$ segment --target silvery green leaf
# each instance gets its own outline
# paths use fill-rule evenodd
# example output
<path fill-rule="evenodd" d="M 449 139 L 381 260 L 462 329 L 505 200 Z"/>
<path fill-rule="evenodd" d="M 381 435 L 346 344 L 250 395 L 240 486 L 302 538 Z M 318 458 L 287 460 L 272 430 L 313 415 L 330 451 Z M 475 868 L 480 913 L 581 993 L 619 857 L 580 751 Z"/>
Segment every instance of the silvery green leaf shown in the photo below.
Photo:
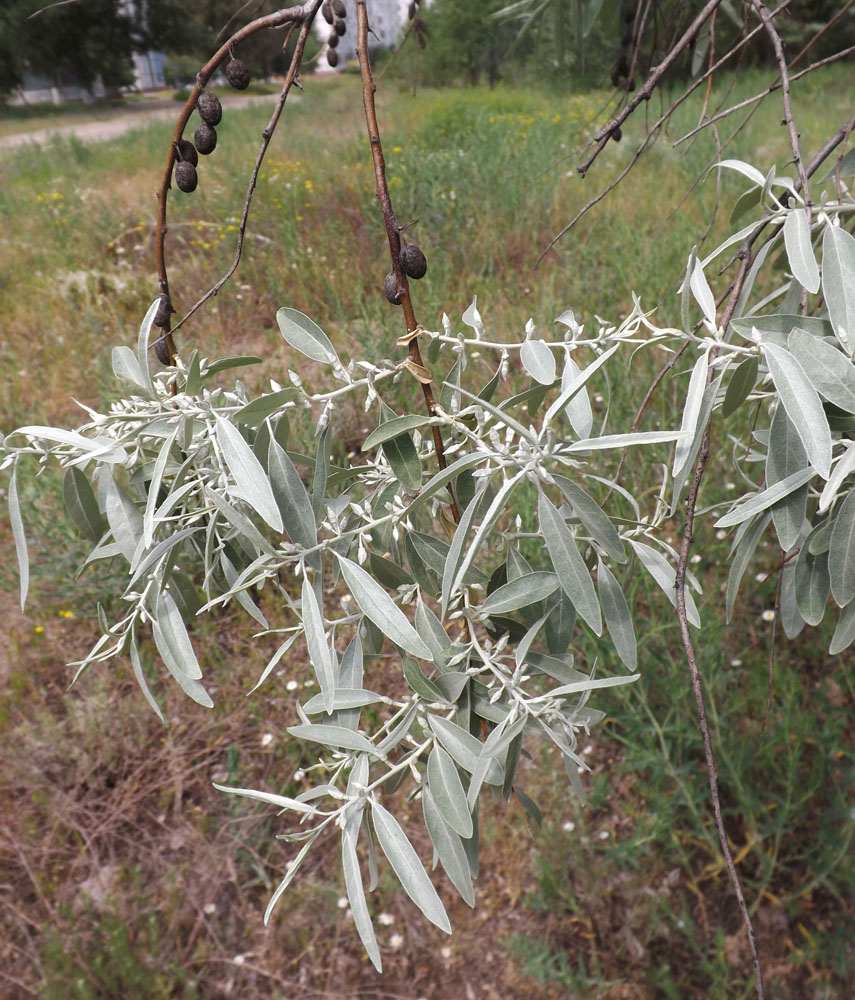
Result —
<path fill-rule="evenodd" d="M 830 584 L 827 553 L 817 556 L 811 556 L 806 547 L 802 547 L 796 560 L 795 581 L 795 590 L 798 609 L 805 621 L 810 625 L 818 625 L 823 619 L 830 589 Z"/>
<path fill-rule="evenodd" d="M 619 563 L 625 563 L 627 558 L 623 544 L 611 520 L 593 498 L 575 483 L 565 477 L 555 474 L 553 478 L 564 496 L 572 506 L 575 515 L 607 555 Z"/>
<path fill-rule="evenodd" d="M 314 361 L 329 364 L 340 364 L 338 356 L 330 340 L 320 327 L 298 310 L 283 307 L 277 311 L 276 318 L 283 337 L 288 344 Z"/>
<path fill-rule="evenodd" d="M 330 469 L 330 442 L 332 430 L 329 423 L 318 437 L 315 459 L 313 469 L 311 499 L 312 511 L 317 521 L 320 517 L 324 507 Z"/>
<path fill-rule="evenodd" d="M 475 901 L 470 868 L 464 848 L 459 836 L 445 821 L 428 788 L 422 790 L 422 803 L 425 825 L 443 868 L 460 895 L 468 905 L 473 906 Z"/>
<path fill-rule="evenodd" d="M 841 609 L 838 622 L 829 647 L 829 654 L 837 655 L 847 649 L 855 639 L 855 602 L 854 600 Z"/>
<path fill-rule="evenodd" d="M 846 353 L 851 355 L 855 346 L 855 238 L 842 228 L 829 224 L 825 228 L 823 244 L 822 290 L 834 332 Z"/>
<path fill-rule="evenodd" d="M 361 689 L 363 684 L 363 649 L 360 637 L 357 633 L 348 644 L 340 660 L 336 685 L 337 689 Z M 337 710 L 331 718 L 330 723 L 354 730 L 358 729 L 361 713 L 358 708 Z"/>
<path fill-rule="evenodd" d="M 797 207 L 788 213 L 783 226 L 784 243 L 792 274 L 809 293 L 815 294 L 820 288 L 820 273 L 812 245 L 810 227 L 807 214 L 809 210 Z"/>
<path fill-rule="evenodd" d="M 500 381 L 501 371 L 501 364 L 490 380 L 478 393 L 478 398 L 490 402 Z"/>
<path fill-rule="evenodd" d="M 259 679 L 247 694 L 251 694 L 261 686 L 284 655 L 299 637 L 300 632 L 294 632 L 285 642 L 280 645 L 267 664 Z"/>
<path fill-rule="evenodd" d="M 79 531 L 96 544 L 103 535 L 105 526 L 94 492 L 88 478 L 79 468 L 73 466 L 66 469 L 63 481 L 63 495 L 66 508 Z"/>
<path fill-rule="evenodd" d="M 338 687 L 335 691 L 333 697 L 333 710 L 344 710 L 362 707 L 382 701 L 382 697 L 374 692 L 362 689 L 354 689 Z M 308 700 L 303 706 L 303 710 L 309 715 L 318 714 L 327 710 L 323 694 L 317 694 Z"/>
<path fill-rule="evenodd" d="M 416 581 L 402 566 L 390 559 L 380 556 L 375 552 L 370 552 L 368 565 L 371 573 L 380 584 L 392 590 L 402 586 L 411 587 Z"/>
<path fill-rule="evenodd" d="M 583 693 L 591 690 L 621 686 L 633 682 L 641 676 L 636 673 L 631 675 L 600 678 L 589 677 L 583 680 L 559 686 L 550 691 L 549 695 L 555 697 L 563 697 L 569 695 Z"/>
<path fill-rule="evenodd" d="M 463 372 L 466 366 L 466 355 L 461 353 L 442 384 L 440 390 L 440 406 L 446 413 L 457 414 L 460 409 L 460 396 L 459 391 Z"/>
<path fill-rule="evenodd" d="M 573 668 L 574 658 L 572 654 L 562 654 L 550 655 L 534 652 L 530 652 L 527 658 L 528 665 L 536 670 L 546 674 L 562 683 L 570 683 L 586 679 L 589 675 Z"/>
<path fill-rule="evenodd" d="M 379 844 L 408 895 L 430 921 L 447 933 L 451 934 L 451 926 L 444 908 L 414 849 L 396 820 L 382 805 L 372 799 L 371 804 L 373 825 Z"/>
<path fill-rule="evenodd" d="M 143 527 L 144 543 L 147 548 L 151 546 L 155 527 L 155 514 L 158 501 L 158 496 L 166 467 L 172 447 L 181 428 L 179 423 L 165 440 L 156 459 L 148 487 L 147 500 L 143 516 Z"/>
<path fill-rule="evenodd" d="M 803 630 L 806 623 L 799 610 L 797 605 L 795 584 L 796 560 L 791 558 L 784 566 L 781 575 L 781 583 L 779 609 L 781 625 L 787 638 L 791 640 L 797 637 Z"/>
<path fill-rule="evenodd" d="M 277 412 L 288 402 L 294 399 L 298 394 L 298 390 L 294 387 L 288 387 L 262 396 L 251 401 L 232 415 L 233 423 L 254 427 L 260 425 L 269 417 Z"/>
<path fill-rule="evenodd" d="M 485 400 L 480 398 L 459 386 L 458 391 L 468 399 L 474 402 L 481 408 L 489 412 L 502 424 L 507 426 L 516 432 L 519 436 L 533 445 L 535 443 L 535 439 L 530 431 L 507 413 L 506 408 L 511 401 L 507 401 L 501 406 L 497 407 Z"/>
<path fill-rule="evenodd" d="M 461 318 L 464 323 L 472 328 L 479 336 L 485 334 L 485 328 L 480 314 L 477 308 L 477 296 L 473 296 L 472 302 L 468 308 L 463 313 Z"/>
<path fill-rule="evenodd" d="M 276 532 L 282 532 L 283 528 L 282 520 L 271 485 L 261 464 L 253 453 L 249 445 L 234 425 L 215 414 L 217 440 L 234 479 L 239 494 Z"/>
<path fill-rule="evenodd" d="M 538 504 L 538 513 L 541 531 L 554 568 L 562 587 L 580 616 L 598 636 L 602 634 L 602 616 L 592 579 L 576 545 L 574 537 L 563 518 L 544 493 L 540 493 Z"/>
<path fill-rule="evenodd" d="M 741 539 L 730 561 L 726 594 L 726 621 L 730 624 L 736 599 L 742 579 L 763 533 L 771 518 L 771 514 L 767 511 L 756 517 Z"/>
<path fill-rule="evenodd" d="M 253 365 L 262 363 L 264 359 L 254 356 L 228 356 L 205 364 L 202 373 L 202 378 L 207 378 L 222 371 L 237 367 Z"/>
<path fill-rule="evenodd" d="M 464 672 L 452 671 L 437 676 L 433 682 L 442 693 L 446 701 L 450 704 L 455 704 L 460 698 L 469 681 L 468 675 Z"/>
<path fill-rule="evenodd" d="M 430 608 L 419 598 L 416 603 L 414 619 L 415 626 L 420 636 L 433 654 L 433 662 L 441 667 L 447 658 L 450 648 L 450 641 L 447 633 L 439 620 Z"/>
<path fill-rule="evenodd" d="M 410 501 L 408 509 L 413 512 L 423 503 L 435 495 L 458 477 L 461 472 L 485 461 L 484 455 L 478 453 L 471 453 L 458 458 L 444 469 L 432 476 L 430 480 L 422 486 L 417 496 Z"/>
<path fill-rule="evenodd" d="M 521 345 L 520 359 L 523 366 L 530 376 L 543 385 L 552 385 L 556 377 L 556 362 L 552 351 L 543 340 L 532 338 L 527 340 Z"/>
<path fill-rule="evenodd" d="M 135 635 L 132 630 L 129 646 L 129 653 L 135 678 L 147 702 L 162 723 L 166 723 L 165 722 L 162 712 L 147 683 L 139 656 Z"/>
<path fill-rule="evenodd" d="M 765 184 L 765 177 L 758 169 L 750 164 L 738 159 L 727 159 L 719 162 L 714 166 L 723 167 L 734 170 L 751 180 L 758 187 L 763 188 Z"/>
<path fill-rule="evenodd" d="M 547 604 L 548 611 L 544 631 L 547 648 L 550 654 L 561 654 L 565 653 L 571 641 L 577 617 L 575 608 L 562 588 Z"/>
<path fill-rule="evenodd" d="M 330 651 L 325 633 L 323 614 L 313 587 L 307 576 L 303 579 L 302 592 L 302 616 L 310 662 L 311 662 L 328 712 L 332 712 L 336 680 Z"/>
<path fill-rule="evenodd" d="M 17 465 L 14 466 L 8 492 L 8 502 L 11 524 L 15 546 L 19 573 L 21 610 L 25 607 L 29 581 L 29 559 L 23 520 L 21 516 L 17 485 Z"/>
<path fill-rule="evenodd" d="M 713 526 L 717 528 L 724 528 L 739 524 L 755 514 L 767 509 L 777 503 L 812 479 L 815 473 L 811 467 L 793 474 L 772 486 L 751 496 L 745 501 L 738 504 L 725 515 L 717 520 Z"/>
<path fill-rule="evenodd" d="M 310 849 L 314 844 L 321 831 L 322 826 L 311 833 L 308 840 L 287 867 L 287 873 L 277 887 L 267 905 L 263 920 L 264 924 L 267 925 L 273 910 L 278 900 L 294 879 Z"/>
<path fill-rule="evenodd" d="M 367 452 L 380 445 L 412 430 L 423 426 L 429 422 L 429 416 L 405 415 L 392 417 L 382 423 L 370 433 L 361 446 L 362 452 Z"/>
<path fill-rule="evenodd" d="M 676 570 L 661 552 L 641 542 L 630 538 L 630 544 L 644 567 L 653 578 L 673 606 L 677 607 L 677 601 L 675 589 Z M 684 591 L 685 597 L 687 620 L 696 627 L 700 627 L 700 618 L 692 595 L 687 587 Z"/>
<path fill-rule="evenodd" d="M 510 612 L 545 599 L 559 587 L 558 577 L 553 573 L 537 571 L 516 579 L 498 588 L 487 597 L 480 609 L 482 615 L 499 614 Z"/>
<path fill-rule="evenodd" d="M 824 480 L 831 474 L 831 432 L 817 392 L 806 375 L 802 367 L 789 351 L 771 344 L 763 344 L 763 352 L 777 390 L 788 416 L 793 423 L 801 439 L 812 465 Z"/>
<path fill-rule="evenodd" d="M 709 363 L 709 350 L 707 350 L 697 360 L 693 367 L 683 406 L 681 432 L 686 435 L 676 442 L 672 474 L 675 480 L 681 478 L 691 457 L 692 445 L 701 413 Z"/>
<path fill-rule="evenodd" d="M 351 750 L 370 754 L 375 757 L 384 757 L 383 752 L 376 747 L 360 734 L 350 729 L 344 727 L 324 724 L 304 724 L 290 727 L 286 730 L 296 738 L 311 741 L 335 749 Z"/>
<path fill-rule="evenodd" d="M 714 297 L 705 276 L 701 262 L 697 259 L 690 278 L 690 288 L 703 313 L 705 321 L 712 330 L 716 328 L 716 309 Z"/>
<path fill-rule="evenodd" d="M 552 609 L 550 607 L 544 614 L 529 627 L 525 634 L 516 645 L 515 654 L 515 663 L 517 667 L 521 669 L 526 660 L 532 645 L 547 621 Z M 555 592 L 563 595 L 563 591 L 559 589 Z"/>
<path fill-rule="evenodd" d="M 738 410 L 754 388 L 756 383 L 759 366 L 759 360 L 757 356 L 753 355 L 744 359 L 737 367 L 729 381 L 722 407 L 722 416 L 726 419 Z"/>
<path fill-rule="evenodd" d="M 133 351 L 128 346 L 117 346 L 112 348 L 112 369 L 116 377 L 130 383 L 145 392 L 150 391 L 144 374 Z"/>
<path fill-rule="evenodd" d="M 106 514 L 109 526 L 115 540 L 129 564 L 133 563 L 135 553 L 143 532 L 143 519 L 137 507 L 111 475 L 105 474 L 104 482 Z"/>
<path fill-rule="evenodd" d="M 228 523 L 235 529 L 237 533 L 254 547 L 257 551 L 266 553 L 272 556 L 276 554 L 274 549 L 252 522 L 248 516 L 227 502 L 223 496 L 217 491 L 205 486 L 203 490 L 205 498 L 213 504 Z"/>
<path fill-rule="evenodd" d="M 831 505 L 844 481 L 855 468 L 855 442 L 845 442 L 846 449 L 837 460 L 832 473 L 821 494 L 818 507 L 818 513 L 824 513 Z"/>
<path fill-rule="evenodd" d="M 562 396 L 579 384 L 578 392 L 571 396 L 565 407 L 565 411 L 572 428 L 579 438 L 585 438 L 590 435 L 593 425 L 593 414 L 588 393 L 581 379 L 581 371 L 572 357 L 568 354 L 562 371 L 561 384 L 561 392 Z M 614 345 L 615 350 L 619 345 Z M 546 416 L 549 417 L 549 409 Z"/>
<path fill-rule="evenodd" d="M 154 388 L 150 373 L 149 356 L 149 344 L 150 332 L 161 301 L 159 294 L 149 307 L 141 323 L 138 336 L 137 353 L 138 365 L 143 378 L 144 387 L 150 395 L 154 395 Z"/>
<path fill-rule="evenodd" d="M 276 806 L 282 810 L 288 810 L 303 814 L 314 814 L 318 811 L 314 806 L 293 798 L 259 790 L 231 787 L 212 782 L 213 786 L 222 792 L 259 801 Z"/>
<path fill-rule="evenodd" d="M 150 550 L 138 546 L 135 553 L 135 560 L 131 565 L 131 577 L 128 583 L 129 589 L 154 565 L 169 551 L 199 530 L 201 526 L 192 526 L 176 532 L 161 541 Z"/>
<path fill-rule="evenodd" d="M 442 692 L 433 681 L 426 677 L 421 670 L 417 661 L 404 655 L 402 662 L 403 674 L 410 688 L 426 702 L 441 702 L 445 700 Z"/>
<path fill-rule="evenodd" d="M 83 453 L 90 453 L 100 450 L 106 444 L 106 439 L 96 438 L 88 438 L 76 432 L 52 427 L 37 425 L 28 425 L 16 429 L 14 433 L 19 434 L 39 440 L 50 441 L 71 446 Z M 126 453 L 120 446 L 115 445 L 115 450 L 125 457 Z M 123 457 L 116 460 L 123 460 Z"/>
<path fill-rule="evenodd" d="M 342 831 L 341 840 L 342 862 L 345 886 L 355 926 L 366 952 L 377 971 L 382 973 L 382 963 L 379 948 L 367 905 L 356 849 L 363 805 L 355 817 L 349 815 Z"/>
<path fill-rule="evenodd" d="M 472 820 L 467 801 L 467 797 L 456 766 L 449 754 L 439 746 L 435 746 L 428 757 L 427 772 L 428 787 L 435 803 L 446 823 L 463 838 L 471 837 L 473 830 Z"/>
<path fill-rule="evenodd" d="M 581 440 L 570 445 L 566 450 L 571 453 L 610 449 L 616 448 L 621 449 L 633 446 L 669 443 L 681 440 L 687 435 L 682 431 L 655 431 L 651 432 L 624 433 L 605 435 L 598 437 Z"/>
<path fill-rule="evenodd" d="M 171 648 L 157 622 L 152 622 L 152 631 L 156 646 L 167 668 L 184 692 L 193 700 L 204 707 L 213 708 L 213 702 L 208 693 L 198 679 L 189 676 L 184 670 L 181 663 L 177 660 Z"/>
<path fill-rule="evenodd" d="M 166 591 L 161 591 L 157 598 L 156 607 L 156 620 L 163 642 L 167 646 L 173 661 L 184 674 L 192 679 L 201 679 L 202 673 L 185 626 L 173 597 Z M 162 648 L 159 642 L 158 649 Z"/>
<path fill-rule="evenodd" d="M 253 574 L 266 562 L 266 558 L 263 554 L 239 575 L 233 564 L 224 551 L 220 553 L 219 561 L 228 587 L 233 594 L 236 601 L 263 629 L 268 629 L 269 625 L 264 615 L 244 587 L 247 571 L 251 570 Z"/>
<path fill-rule="evenodd" d="M 343 578 L 357 603 L 366 616 L 393 642 L 418 658 L 433 662 L 433 655 L 399 607 L 386 592 L 364 569 L 343 556 L 337 555 Z"/>
<path fill-rule="evenodd" d="M 846 607 L 855 597 L 855 488 L 848 495 L 837 512 L 831 534 L 828 556 L 828 567 L 831 591 L 835 601 L 839 607 Z"/>
<path fill-rule="evenodd" d="M 792 330 L 797 327 L 819 338 L 833 336 L 834 332 L 829 322 L 825 319 L 786 312 L 761 316 L 753 316 L 732 320 L 730 328 L 745 340 L 755 343 L 758 337 L 761 343 L 770 342 L 782 347 L 787 347 L 787 339 Z M 800 290 L 800 286 L 795 282 L 795 287 Z"/>
<path fill-rule="evenodd" d="M 606 626 L 619 657 L 631 671 L 637 667 L 637 646 L 632 617 L 623 592 L 617 580 L 605 564 L 601 560 L 598 566 L 597 583 Z"/>
<path fill-rule="evenodd" d="M 382 446 L 383 453 L 396 479 L 408 492 L 417 492 L 421 486 L 422 476 L 422 465 L 415 445 L 409 433 L 404 433 L 386 441 Z"/>
<path fill-rule="evenodd" d="M 292 541 L 303 548 L 312 548 L 317 545 L 317 528 L 310 498 L 299 474 L 286 452 L 271 434 L 268 447 L 268 471 L 271 489 L 280 514 L 284 528 Z"/>
<path fill-rule="evenodd" d="M 849 413 L 855 413 L 855 365 L 851 359 L 840 350 L 827 341 L 818 338 L 796 327 L 790 334 L 788 340 L 788 348 L 796 358 L 817 391 L 830 402 Z"/>
<path fill-rule="evenodd" d="M 796 430 L 783 407 L 779 406 L 776 410 L 771 423 L 766 464 L 766 484 L 771 486 L 808 467 L 807 453 Z M 772 517 L 782 550 L 786 552 L 793 546 L 800 532 L 806 511 L 808 488 L 807 483 L 772 507 Z"/>
<path fill-rule="evenodd" d="M 474 772 L 482 753 L 482 745 L 479 740 L 454 722 L 437 715 L 429 714 L 428 719 L 432 731 L 443 747 L 457 764 L 470 773 Z M 503 775 L 501 767 L 493 760 L 485 779 L 491 784 L 499 785 L 503 784 Z"/>

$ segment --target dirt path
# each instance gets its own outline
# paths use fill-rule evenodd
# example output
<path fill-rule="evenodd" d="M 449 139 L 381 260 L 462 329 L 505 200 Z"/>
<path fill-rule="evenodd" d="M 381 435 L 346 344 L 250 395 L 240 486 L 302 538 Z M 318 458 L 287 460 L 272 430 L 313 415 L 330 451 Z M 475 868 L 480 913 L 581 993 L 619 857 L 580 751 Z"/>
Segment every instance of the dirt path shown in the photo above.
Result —
<path fill-rule="evenodd" d="M 127 112 L 121 111 L 113 116 L 97 120 L 57 126 L 0 137 L 0 150 L 16 149 L 29 144 L 44 144 L 56 137 L 74 136 L 84 142 L 99 142 L 117 137 L 131 130 L 141 128 L 159 120 L 176 119 L 182 104 L 169 100 L 158 100 L 136 110 Z M 258 104 L 267 104 L 272 107 L 279 95 L 273 94 L 229 98 L 225 105 L 230 108 L 240 108 Z"/>

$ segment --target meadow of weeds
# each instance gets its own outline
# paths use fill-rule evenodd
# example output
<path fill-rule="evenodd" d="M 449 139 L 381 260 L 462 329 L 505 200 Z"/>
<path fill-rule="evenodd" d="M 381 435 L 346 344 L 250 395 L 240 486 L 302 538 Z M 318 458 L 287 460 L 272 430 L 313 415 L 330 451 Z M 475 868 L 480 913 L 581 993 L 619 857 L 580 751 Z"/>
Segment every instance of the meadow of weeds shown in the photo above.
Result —
<path fill-rule="evenodd" d="M 748 949 L 719 857 L 690 687 L 671 608 L 639 584 L 632 595 L 640 644 L 641 682 L 597 696 L 608 717 L 589 755 L 588 805 L 572 800 L 562 773 L 524 765 L 527 784 L 549 819 L 534 839 L 518 813 L 486 803 L 477 910 L 449 901 L 455 936 L 441 940 L 383 880 L 374 903 L 384 932 L 382 981 L 368 967 L 337 892 L 337 858 L 320 850 L 267 930 L 260 925 L 264 902 L 286 864 L 269 808 L 249 808 L 212 790 L 212 780 L 296 793 L 306 761 L 284 732 L 295 720 L 293 693 L 310 679 L 296 655 L 261 694 L 247 697 L 269 650 L 229 611 L 199 627 L 218 706 L 210 713 L 168 694 L 165 730 L 145 706 L 126 668 L 93 669 L 69 692 L 67 662 L 89 649 L 96 591 L 87 570 L 75 581 L 80 551 L 61 510 L 59 477 L 49 469 L 23 496 L 34 571 L 27 616 L 17 613 L 14 572 L 3 573 L 0 663 L 0 768 L 5 802 L 0 827 L 0 979 L 3 995 L 59 997 L 447 997 L 724 998 L 751 994 Z M 416 293 L 417 314 L 431 328 L 445 311 L 456 321 L 473 297 L 497 340 L 520 332 L 529 317 L 546 327 L 564 310 L 617 317 L 635 291 L 666 318 L 679 312 L 674 290 L 714 204 L 713 178 L 684 195 L 715 153 L 708 141 L 674 149 L 666 136 L 649 151 L 629 178 L 533 271 L 532 265 L 555 231 L 625 163 L 641 124 L 628 128 L 584 182 L 574 173 L 574 153 L 609 100 L 608 94 L 520 88 L 406 92 L 390 86 L 378 94 L 391 190 L 399 220 L 413 220 L 430 269 Z M 706 584 L 699 652 L 720 768 L 727 823 L 759 934 L 771 998 L 837 998 L 855 991 L 855 864 L 855 681 L 844 657 L 828 657 L 826 636 L 807 631 L 792 644 L 778 636 L 770 664 L 776 557 L 770 541 L 734 623 L 725 629 L 719 575 L 728 542 L 712 533 L 697 539 L 695 571 Z M 156 288 L 152 250 L 156 189 L 171 129 L 162 123 L 99 146 L 68 140 L 0 155 L 0 428 L 77 420 L 76 400 L 98 407 L 110 398 L 110 346 L 131 341 Z M 243 260 L 234 280 L 178 333 L 180 349 L 264 357 L 245 380 L 282 379 L 288 358 L 274 319 L 279 305 L 302 309 L 325 328 L 343 357 L 394 357 L 399 328 L 380 287 L 388 266 L 355 76 L 313 81 L 288 110 L 262 169 Z M 186 307 L 228 267 L 248 175 L 267 109 L 226 112 L 216 153 L 201 164 L 199 189 L 191 196 L 172 193 L 168 245 L 174 303 Z M 850 68 L 807 77 L 793 95 L 808 155 L 838 126 L 850 104 Z M 776 104 L 757 112 L 728 153 L 783 171 L 789 153 Z M 611 395 L 626 398 L 625 425 L 656 368 L 644 354 Z M 341 411 L 335 437 L 343 460 L 367 432 L 362 412 Z M 648 420 L 672 418 L 667 382 L 656 395 Z M 723 178 L 720 233 L 741 187 Z M 637 493 L 646 488 L 649 469 L 629 464 Z M 678 119 L 688 130 L 697 120 L 698 104 L 689 102 Z M 763 89 L 749 74 L 735 85 L 740 96 Z M 0 539 L 7 568 L 12 544 L 4 521 Z M 588 659 L 604 652 L 589 638 L 580 653 Z M 728 489 L 725 466 L 709 478 Z"/>

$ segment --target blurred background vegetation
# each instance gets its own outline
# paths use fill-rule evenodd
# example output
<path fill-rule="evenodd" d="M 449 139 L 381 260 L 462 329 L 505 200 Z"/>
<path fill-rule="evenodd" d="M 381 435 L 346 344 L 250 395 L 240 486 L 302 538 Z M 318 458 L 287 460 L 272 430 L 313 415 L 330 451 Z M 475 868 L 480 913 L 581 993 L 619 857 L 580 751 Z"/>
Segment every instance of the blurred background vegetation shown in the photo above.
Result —
<path fill-rule="evenodd" d="M 33 554 L 30 604 L 19 613 L 14 571 L 0 576 L 0 784 L 0 993 L 11 998 L 480 998 L 729 998 L 751 995 L 749 953 L 718 853 L 691 691 L 670 606 L 640 584 L 634 593 L 642 680 L 595 698 L 608 717 L 587 747 L 589 804 L 582 808 L 546 757 L 521 764 L 527 788 L 549 818 L 535 838 L 516 811 L 485 801 L 482 864 L 474 913 L 445 892 L 455 936 L 444 938 L 383 880 L 371 904 L 382 917 L 384 977 L 372 973 L 339 898 L 337 852 L 318 850 L 266 930 L 260 923 L 266 899 L 290 859 L 271 812 L 216 793 L 212 780 L 294 794 L 308 759 L 285 733 L 311 672 L 296 653 L 253 695 L 246 697 L 274 647 L 228 608 L 196 632 L 217 707 L 209 713 L 174 694 L 153 658 L 147 667 L 164 698 L 165 730 L 147 709 L 125 664 L 90 670 L 70 692 L 68 662 L 89 650 L 95 606 L 110 581 L 78 566 L 83 552 L 61 510 L 60 476 L 48 468 L 22 498 Z M 413 220 L 430 269 L 416 293 L 417 315 L 430 328 L 447 312 L 455 327 L 473 295 L 495 339 L 517 336 L 530 316 L 545 328 L 568 307 L 581 317 L 616 316 L 630 305 L 633 290 L 665 320 L 679 316 L 675 285 L 716 204 L 713 182 L 694 183 L 718 154 L 709 138 L 674 148 L 673 141 L 699 121 L 702 95 L 687 104 L 634 173 L 534 270 L 532 263 L 557 230 L 626 164 L 645 124 L 632 120 L 584 182 L 575 173 L 576 153 L 621 95 L 609 85 L 622 45 L 606 5 L 581 54 L 570 22 L 575 5 L 552 3 L 518 40 L 521 22 L 485 18 L 499 3 L 438 0 L 422 12 L 429 30 L 426 50 L 407 45 L 382 82 L 377 96 L 391 189 L 399 219 Z M 756 924 L 773 998 L 835 1000 L 855 993 L 855 737 L 855 677 L 845 658 L 827 656 L 828 636 L 811 631 L 770 648 L 777 551 L 767 542 L 735 623 L 724 628 L 719 574 L 729 541 L 699 534 L 695 570 L 705 585 L 700 649 L 728 826 Z M 0 433 L 25 423 L 67 423 L 81 418 L 77 404 L 110 405 L 110 346 L 130 342 L 156 290 L 152 252 L 157 184 L 173 126 L 167 120 L 96 145 L 68 136 L 0 153 Z M 250 219 L 248 245 L 234 281 L 181 331 L 181 351 L 259 355 L 266 360 L 242 377 L 260 390 L 292 364 L 274 323 L 278 306 L 298 307 L 324 326 L 343 356 L 395 356 L 399 321 L 380 290 L 388 265 L 355 74 L 304 80 L 305 92 L 288 109 L 264 164 Z M 226 108 L 216 153 L 202 162 L 197 192 L 172 196 L 168 250 L 175 307 L 189 306 L 230 262 L 245 185 L 269 107 Z M 792 97 L 805 151 L 810 156 L 852 111 L 852 62 L 800 80 Z M 185 67 L 206 58 L 233 5 L 162 2 L 162 23 Z M 785 173 L 790 154 L 777 105 L 758 111 L 727 153 Z M 738 71 L 715 80 L 711 106 L 763 90 L 768 53 L 758 48 Z M 657 365 L 644 354 L 612 389 L 614 423 L 628 422 Z M 794 47 L 837 3 L 793 3 L 787 29 Z M 335 433 L 343 456 L 358 447 L 367 429 L 364 413 L 342 409 Z M 710 241 L 723 232 L 742 185 L 727 176 Z M 665 384 L 648 419 L 672 420 L 675 395 Z M 627 469 L 638 491 L 656 488 L 653 472 L 639 464 Z M 256 73 L 276 72 L 275 58 L 242 53 Z M 586 660 L 609 655 L 590 638 L 577 650 Z M 0 135 L 20 129 L 20 113 L 0 115 Z M 0 549 L 11 566 L 11 532 L 0 518 Z M 24 45 L 4 28 L 0 40 L 9 52 Z M 727 490 L 727 463 L 709 473 Z"/>

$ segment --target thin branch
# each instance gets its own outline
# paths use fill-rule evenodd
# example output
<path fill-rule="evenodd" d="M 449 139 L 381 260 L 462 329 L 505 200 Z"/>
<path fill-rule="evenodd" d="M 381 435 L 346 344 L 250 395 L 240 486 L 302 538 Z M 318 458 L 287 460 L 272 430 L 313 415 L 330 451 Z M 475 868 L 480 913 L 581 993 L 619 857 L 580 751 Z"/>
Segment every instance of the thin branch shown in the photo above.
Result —
<path fill-rule="evenodd" d="M 388 240 L 393 272 L 402 293 L 401 303 L 405 321 L 409 368 L 420 383 L 428 412 L 432 417 L 440 411 L 422 358 L 419 343 L 420 326 L 416 320 L 406 276 L 400 263 L 401 229 L 394 212 L 386 176 L 386 170 L 376 111 L 375 98 L 376 85 L 372 76 L 368 48 L 368 19 L 364 0 L 356 0 L 357 32 L 356 48 L 361 72 L 363 100 L 367 129 L 374 165 L 376 194 L 381 206 Z M 432 429 L 437 461 L 440 469 L 447 468 L 442 437 L 438 426 L 434 425 Z M 450 483 L 448 489 L 454 519 L 459 523 L 460 515 Z M 422 377 L 415 373 L 425 373 Z"/>
<path fill-rule="evenodd" d="M 403 48 L 410 36 L 414 28 L 415 23 L 415 19 L 409 21 L 407 30 L 394 50 L 391 56 L 381 72 L 375 79 L 375 84 L 381 81 L 395 60 L 399 52 Z"/>
<path fill-rule="evenodd" d="M 291 88 L 297 81 L 304 49 L 312 23 L 310 19 L 303 23 L 292 60 L 287 73 L 283 87 L 270 120 L 262 133 L 262 140 L 251 175 L 238 228 L 235 253 L 232 263 L 223 275 L 189 310 L 172 328 L 172 334 L 180 327 L 210 298 L 217 295 L 219 291 L 235 272 L 240 262 L 249 212 L 261 165 L 282 112 Z M 296 25 L 291 24 L 285 43 Z"/>
<path fill-rule="evenodd" d="M 79 2 L 79 0 L 57 0 L 57 2 L 49 4 L 43 7 L 38 9 L 29 15 L 28 15 L 27 20 L 31 20 L 50 9 L 67 5 Z"/>

